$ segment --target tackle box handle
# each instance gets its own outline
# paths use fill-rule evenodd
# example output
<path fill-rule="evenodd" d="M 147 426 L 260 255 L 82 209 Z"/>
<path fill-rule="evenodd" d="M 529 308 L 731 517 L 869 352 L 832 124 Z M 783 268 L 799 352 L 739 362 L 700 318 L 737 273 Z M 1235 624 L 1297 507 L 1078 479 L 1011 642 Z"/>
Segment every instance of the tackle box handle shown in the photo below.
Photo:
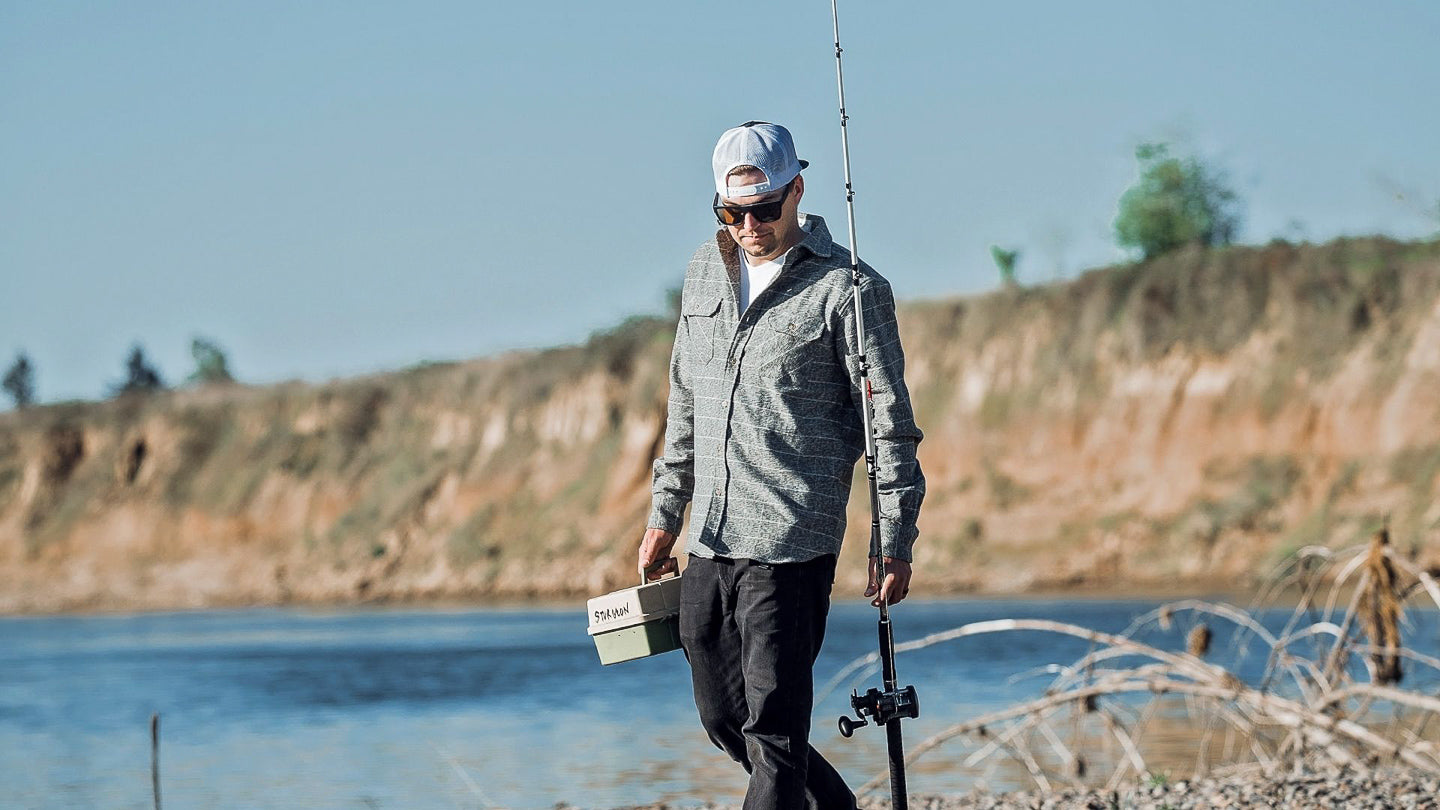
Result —
<path fill-rule="evenodd" d="M 659 567 L 668 561 L 676 561 L 677 565 L 676 570 L 669 575 L 671 577 L 679 577 L 678 562 L 674 556 L 657 561 L 648 568 L 641 564 L 637 567 L 639 574 L 641 586 L 650 584 L 646 576 L 649 571 Z M 668 577 L 663 576 L 659 579 L 654 582 L 660 582 Z"/>

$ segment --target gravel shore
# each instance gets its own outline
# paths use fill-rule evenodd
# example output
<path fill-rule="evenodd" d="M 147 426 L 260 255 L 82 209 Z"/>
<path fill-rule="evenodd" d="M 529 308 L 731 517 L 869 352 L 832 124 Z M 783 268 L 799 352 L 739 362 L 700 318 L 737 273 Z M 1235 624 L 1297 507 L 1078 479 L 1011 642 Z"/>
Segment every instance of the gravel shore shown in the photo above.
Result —
<path fill-rule="evenodd" d="M 999 794 L 978 792 L 954 796 L 912 796 L 909 803 L 911 810 L 1144 810 L 1200 810 L 1204 808 L 1358 808 L 1369 810 L 1440 808 L 1440 777 L 1434 774 L 1389 770 L 1276 778 L 1237 777 L 1134 783 L 1114 792 L 1097 789 L 1062 789 L 1049 792 L 1020 792 Z M 889 810 L 891 802 L 887 799 L 861 800 L 861 810 Z M 669 804 L 656 804 L 622 810 L 676 810 Z M 737 806 L 706 804 L 703 810 L 738 810 Z"/>

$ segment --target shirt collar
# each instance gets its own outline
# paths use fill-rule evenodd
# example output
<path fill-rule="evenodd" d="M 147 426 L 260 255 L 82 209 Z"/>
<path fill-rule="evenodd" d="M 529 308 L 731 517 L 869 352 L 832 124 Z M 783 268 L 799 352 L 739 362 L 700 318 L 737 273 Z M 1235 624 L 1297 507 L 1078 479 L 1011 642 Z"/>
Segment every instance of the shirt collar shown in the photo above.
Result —
<path fill-rule="evenodd" d="M 809 225 L 809 230 L 805 237 L 797 246 L 805 248 L 818 257 L 829 258 L 832 253 L 833 241 L 823 218 L 813 214 L 801 214 L 802 222 Z"/>

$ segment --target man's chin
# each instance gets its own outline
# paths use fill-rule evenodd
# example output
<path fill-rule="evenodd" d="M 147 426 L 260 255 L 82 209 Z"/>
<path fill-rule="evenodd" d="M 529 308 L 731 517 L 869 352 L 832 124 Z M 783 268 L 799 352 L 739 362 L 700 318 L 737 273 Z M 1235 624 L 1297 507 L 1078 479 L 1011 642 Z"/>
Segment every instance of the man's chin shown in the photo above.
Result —
<path fill-rule="evenodd" d="M 750 240 L 740 242 L 742 249 L 750 256 L 756 258 L 763 258 L 773 252 L 773 243 L 769 242 L 762 243 Z"/>

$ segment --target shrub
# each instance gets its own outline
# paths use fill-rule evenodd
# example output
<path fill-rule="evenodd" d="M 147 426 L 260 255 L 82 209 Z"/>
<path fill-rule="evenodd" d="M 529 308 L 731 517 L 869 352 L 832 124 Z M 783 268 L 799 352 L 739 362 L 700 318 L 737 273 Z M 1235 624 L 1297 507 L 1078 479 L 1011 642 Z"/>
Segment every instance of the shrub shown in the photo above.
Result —
<path fill-rule="evenodd" d="M 34 399 L 34 371 L 33 366 L 26 354 L 21 351 L 3 377 L 0 385 L 12 399 L 16 408 L 23 408 L 33 403 Z"/>
<path fill-rule="evenodd" d="M 993 244 L 990 249 L 992 257 L 996 264 L 1001 276 L 1002 281 L 1005 286 L 1013 286 L 1017 285 L 1016 264 L 1020 254 L 1019 250 L 1007 250 Z"/>
<path fill-rule="evenodd" d="M 1190 243 L 1212 246 L 1231 244 L 1239 228 L 1240 221 L 1238 197 L 1226 184 L 1224 175 L 1193 158 L 1181 159 L 1171 156 L 1166 144 L 1142 144 L 1135 150 L 1141 173 L 1138 181 L 1122 195 L 1114 225 L 1118 244 L 1123 247 L 1139 249 L 1144 259 L 1150 259 Z"/>
<path fill-rule="evenodd" d="M 113 387 L 113 394 L 146 393 L 163 389 L 165 386 L 157 370 L 147 360 L 141 347 L 137 344 L 132 349 L 126 363 L 126 377 L 122 383 Z"/>
<path fill-rule="evenodd" d="M 195 363 L 195 370 L 188 379 L 202 384 L 234 382 L 234 378 L 228 369 L 228 362 L 225 352 L 213 341 L 200 337 L 194 337 L 191 343 L 191 353 Z"/>

